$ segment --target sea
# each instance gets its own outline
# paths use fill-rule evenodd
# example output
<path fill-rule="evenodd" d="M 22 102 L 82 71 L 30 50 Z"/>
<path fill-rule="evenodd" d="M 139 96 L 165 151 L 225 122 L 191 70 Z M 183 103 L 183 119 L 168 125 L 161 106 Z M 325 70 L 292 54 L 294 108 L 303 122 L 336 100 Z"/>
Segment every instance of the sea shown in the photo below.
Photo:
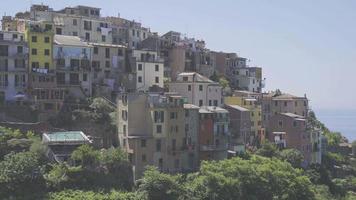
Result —
<path fill-rule="evenodd" d="M 339 132 L 349 140 L 349 142 L 356 141 L 356 109 L 354 110 L 330 110 L 321 109 L 317 110 L 314 110 L 317 118 L 329 128 L 330 130 Z"/>

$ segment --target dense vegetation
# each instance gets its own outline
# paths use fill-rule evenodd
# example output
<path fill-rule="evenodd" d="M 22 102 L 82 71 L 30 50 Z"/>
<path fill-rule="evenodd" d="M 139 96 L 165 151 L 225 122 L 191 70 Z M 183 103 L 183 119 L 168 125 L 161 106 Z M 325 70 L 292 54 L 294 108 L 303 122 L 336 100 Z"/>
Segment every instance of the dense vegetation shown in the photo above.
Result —
<path fill-rule="evenodd" d="M 155 167 L 148 167 L 143 177 L 134 184 L 127 155 L 119 149 L 111 148 L 104 150 L 97 150 L 90 146 L 86 145 L 80 147 L 71 154 L 71 165 L 66 163 L 58 164 L 49 162 L 44 155 L 45 147 L 41 144 L 40 139 L 30 132 L 26 133 L 0 127 L 0 199 L 23 199 L 80 200 L 84 199 L 93 200 L 154 200 L 158 199 L 173 200 L 228 200 L 232 199 L 253 200 L 300 200 L 326 200 L 330 199 L 347 200 L 356 199 L 356 167 L 354 159 L 331 150 L 324 156 L 322 165 L 313 165 L 306 169 L 302 168 L 303 155 L 299 151 L 291 149 L 279 150 L 271 143 L 266 142 L 254 153 L 249 152 L 231 159 L 219 161 L 207 161 L 202 163 L 199 171 L 195 173 L 173 175 L 161 173 Z M 102 120 L 103 116 L 95 115 L 96 120 Z M 88 115 L 94 114 L 93 110 L 88 110 Z M 332 144 L 337 139 L 328 141 Z M 332 138 L 339 138 L 336 136 L 326 136 Z M 332 149 L 337 148 L 335 143 Z M 315 123 L 320 123 L 316 119 Z"/>

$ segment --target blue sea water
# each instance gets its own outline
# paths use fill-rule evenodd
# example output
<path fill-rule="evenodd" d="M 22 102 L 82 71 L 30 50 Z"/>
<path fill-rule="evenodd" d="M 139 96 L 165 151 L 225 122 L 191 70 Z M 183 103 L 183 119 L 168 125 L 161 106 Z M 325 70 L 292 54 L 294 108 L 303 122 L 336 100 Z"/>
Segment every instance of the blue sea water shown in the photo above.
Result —
<path fill-rule="evenodd" d="M 356 110 L 315 110 L 316 115 L 319 120 L 327 126 L 330 130 L 335 131 L 341 132 L 343 136 L 345 136 L 351 142 L 355 140 L 356 140 Z"/>

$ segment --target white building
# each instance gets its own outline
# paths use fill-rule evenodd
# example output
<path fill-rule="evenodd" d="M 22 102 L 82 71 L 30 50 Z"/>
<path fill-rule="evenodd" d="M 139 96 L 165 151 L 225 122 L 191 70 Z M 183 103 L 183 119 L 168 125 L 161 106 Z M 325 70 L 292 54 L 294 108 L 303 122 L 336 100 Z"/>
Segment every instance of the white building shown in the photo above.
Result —
<path fill-rule="evenodd" d="M 105 43 L 112 44 L 112 32 L 111 23 L 106 20 L 100 17 L 100 8 L 91 7 L 85 6 L 67 7 L 59 11 L 55 11 L 47 6 L 39 5 L 33 5 L 31 8 L 31 13 L 30 15 L 32 20 L 41 21 L 39 20 L 53 22 L 55 34 L 60 35 L 78 36 L 80 38 L 90 42 L 101 43 Z"/>
<path fill-rule="evenodd" d="M 135 58 L 136 62 L 136 90 L 139 91 L 148 91 L 150 87 L 155 86 L 162 88 L 164 87 L 163 76 L 164 78 L 164 69 L 163 60 L 156 54 L 158 53 L 154 51 L 142 50 L 133 50 L 132 56 Z"/>
<path fill-rule="evenodd" d="M 8 101 L 13 101 L 19 98 L 23 98 L 26 91 L 28 78 L 27 73 L 28 48 L 24 40 L 24 36 L 22 33 L 11 31 L 0 31 L 0 105 Z"/>
<path fill-rule="evenodd" d="M 176 92 L 183 96 L 187 98 L 189 103 L 199 106 L 220 106 L 223 104 L 222 93 L 222 88 L 218 83 L 211 80 L 195 72 L 183 72 L 178 75 L 176 81 L 169 83 L 169 92 Z"/>

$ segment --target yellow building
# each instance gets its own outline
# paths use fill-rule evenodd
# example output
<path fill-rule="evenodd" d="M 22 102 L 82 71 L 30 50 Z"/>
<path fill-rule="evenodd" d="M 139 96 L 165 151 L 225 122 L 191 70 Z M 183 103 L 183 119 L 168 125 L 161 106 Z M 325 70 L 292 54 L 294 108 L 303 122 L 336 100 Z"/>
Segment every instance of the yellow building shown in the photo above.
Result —
<path fill-rule="evenodd" d="M 55 68 L 53 61 L 53 43 L 54 37 L 53 24 L 50 22 L 31 22 L 27 22 L 25 38 L 28 44 L 29 52 L 29 92 L 34 103 L 39 113 L 39 120 L 45 120 L 57 114 L 62 106 L 64 99 L 68 92 L 66 88 L 61 88 L 57 87 Z"/>
<path fill-rule="evenodd" d="M 53 28 L 53 24 L 50 22 L 29 22 L 26 27 L 26 34 L 25 36 L 28 43 L 29 51 L 29 63 L 30 71 L 45 72 L 43 69 L 48 69 L 47 73 L 54 70 L 54 67 L 52 59 L 53 48 L 53 39 L 54 35 Z"/>
<path fill-rule="evenodd" d="M 232 105 L 237 105 L 245 108 L 249 110 L 250 111 L 251 127 L 251 136 L 250 141 L 252 144 L 256 144 L 260 142 L 265 139 L 265 132 L 263 127 L 262 126 L 262 113 L 261 115 L 262 110 L 261 106 L 258 102 L 257 99 L 250 97 L 234 96 L 230 96 L 228 97 L 224 97 L 224 100 L 225 104 Z"/>

